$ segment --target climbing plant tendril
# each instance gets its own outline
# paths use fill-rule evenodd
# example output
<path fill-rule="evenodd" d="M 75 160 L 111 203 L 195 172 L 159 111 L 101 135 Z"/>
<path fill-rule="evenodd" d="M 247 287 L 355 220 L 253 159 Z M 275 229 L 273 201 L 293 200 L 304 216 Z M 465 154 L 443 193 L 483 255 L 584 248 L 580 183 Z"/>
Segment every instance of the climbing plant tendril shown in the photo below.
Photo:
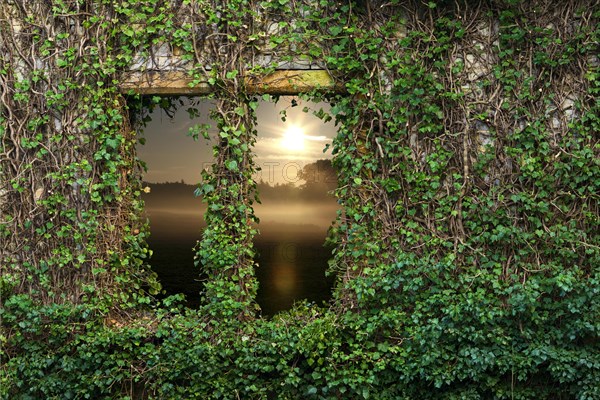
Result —
<path fill-rule="evenodd" d="M 6 0 L 0 6 L 0 319 L 0 398 L 163 398 L 590 399 L 600 398 L 600 206 L 599 4 L 595 1 L 519 1 L 455 2 L 445 1 L 171 0 Z M 279 67 L 302 61 L 326 69 L 335 80 L 337 91 L 314 90 L 301 96 L 331 103 L 331 111 L 315 110 L 317 117 L 337 123 L 333 162 L 340 176 L 336 195 L 342 208 L 328 238 L 335 246 L 329 270 L 338 280 L 330 308 L 302 303 L 270 319 L 262 318 L 255 301 L 253 203 L 260 197 L 253 179 L 257 96 L 247 82 L 259 82 Z M 169 102 L 118 89 L 132 68 L 154 58 L 162 45 L 178 56 L 192 85 L 208 85 L 215 107 L 214 165 L 203 173 L 198 189 L 207 205 L 206 230 L 195 248 L 198 273 L 207 277 L 199 309 L 185 309 L 177 296 L 157 301 L 160 285 L 149 268 L 148 229 L 140 193 L 142 164 L 136 154 L 140 114 L 148 104 Z M 209 131 L 197 126 L 191 135 L 208 139 Z"/>

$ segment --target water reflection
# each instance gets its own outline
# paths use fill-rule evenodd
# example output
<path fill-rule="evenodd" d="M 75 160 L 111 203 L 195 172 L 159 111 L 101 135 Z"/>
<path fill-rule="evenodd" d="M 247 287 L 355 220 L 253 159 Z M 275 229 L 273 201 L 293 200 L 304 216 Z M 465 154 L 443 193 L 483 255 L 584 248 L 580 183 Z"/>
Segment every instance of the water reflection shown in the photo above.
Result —
<path fill-rule="evenodd" d="M 260 284 L 257 299 L 262 311 L 263 315 L 272 315 L 279 311 L 291 308 L 295 302 L 304 299 L 320 304 L 330 299 L 332 279 L 325 276 L 327 262 L 332 250 L 323 246 L 322 236 L 316 234 L 314 239 L 290 242 L 285 239 L 277 242 L 266 242 L 257 237 L 255 245 L 259 254 L 257 258 L 259 266 L 256 272 Z"/>
<path fill-rule="evenodd" d="M 275 262 L 272 266 L 272 273 L 268 283 L 274 286 L 279 296 L 288 297 L 293 297 L 296 287 L 296 281 L 297 279 L 295 266 L 285 262 Z"/>

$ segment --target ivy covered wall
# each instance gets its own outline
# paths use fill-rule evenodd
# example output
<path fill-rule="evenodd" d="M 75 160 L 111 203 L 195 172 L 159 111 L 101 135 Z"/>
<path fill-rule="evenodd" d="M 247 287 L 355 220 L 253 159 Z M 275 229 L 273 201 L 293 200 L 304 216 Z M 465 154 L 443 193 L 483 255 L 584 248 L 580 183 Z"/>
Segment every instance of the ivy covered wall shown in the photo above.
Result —
<path fill-rule="evenodd" d="M 598 48 L 600 7 L 596 1 L 525 1 L 447 2 L 393 1 L 123 0 L 7 0 L 0 5 L 0 233 L 1 357 L 0 396 L 8 398 L 425 398 L 594 399 L 600 397 L 600 275 L 600 162 Z M 336 243 L 330 271 L 339 278 L 334 300 L 328 310 L 304 304 L 266 321 L 257 311 L 252 242 L 255 192 L 253 153 L 256 98 L 249 86 L 279 68 L 299 63 L 326 68 L 342 91 L 314 90 L 304 96 L 332 103 L 331 114 L 317 113 L 322 119 L 335 119 L 339 130 L 333 148 L 340 183 L 336 194 L 342 208 L 330 239 Z M 207 227 L 196 249 L 199 268 L 209 276 L 200 309 L 187 311 L 174 297 L 158 303 L 152 296 L 160 289 L 149 268 L 133 116 L 144 100 L 118 88 L 133 69 L 175 68 L 194 86 L 206 85 L 215 103 L 219 135 L 213 169 L 205 173 L 199 188 L 208 204 Z M 176 55 L 182 64 L 151 64 L 160 48 Z"/>

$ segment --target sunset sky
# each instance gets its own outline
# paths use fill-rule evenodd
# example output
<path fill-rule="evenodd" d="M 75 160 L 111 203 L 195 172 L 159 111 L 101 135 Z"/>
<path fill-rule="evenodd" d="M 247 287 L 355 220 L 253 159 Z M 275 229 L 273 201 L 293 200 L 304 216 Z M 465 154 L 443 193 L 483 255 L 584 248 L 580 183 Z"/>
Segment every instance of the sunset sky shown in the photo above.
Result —
<path fill-rule="evenodd" d="M 317 104 L 295 99 L 299 105 L 291 107 L 292 97 L 282 97 L 277 104 L 261 101 L 257 111 L 257 124 L 258 138 L 255 146 L 256 162 L 263 170 L 257 178 L 272 183 L 298 182 L 297 173 L 306 164 L 322 158 L 331 158 L 331 150 L 323 153 L 326 144 L 331 142 L 335 134 L 335 125 L 331 122 L 325 124 L 310 112 L 305 114 L 302 110 L 305 106 L 313 110 L 323 109 L 328 110 L 329 106 L 324 103 Z M 146 144 L 138 146 L 138 156 L 147 163 L 148 170 L 143 179 L 153 183 L 160 182 L 172 182 L 184 180 L 187 184 L 197 184 L 200 180 L 200 171 L 212 161 L 212 145 L 201 138 L 196 142 L 187 135 L 188 129 L 195 124 L 207 122 L 210 105 L 209 101 L 202 101 L 199 106 L 201 115 L 200 120 L 190 120 L 185 106 L 180 107 L 173 119 L 169 118 L 164 111 L 157 107 L 151 115 L 152 119 L 139 135 L 146 139 Z M 285 108 L 287 115 L 286 122 L 281 121 L 279 112 Z"/>

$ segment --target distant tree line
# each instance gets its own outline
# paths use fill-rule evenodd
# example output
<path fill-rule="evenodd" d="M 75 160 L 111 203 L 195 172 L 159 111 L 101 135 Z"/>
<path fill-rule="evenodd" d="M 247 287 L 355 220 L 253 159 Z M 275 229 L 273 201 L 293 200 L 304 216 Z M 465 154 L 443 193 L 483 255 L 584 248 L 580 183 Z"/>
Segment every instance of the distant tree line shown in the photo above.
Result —
<path fill-rule="evenodd" d="M 276 183 L 272 185 L 262 180 L 257 184 L 257 191 L 260 198 L 263 202 L 302 201 L 314 202 L 319 201 L 332 201 L 332 192 L 337 186 L 337 176 L 330 160 L 324 159 L 305 165 L 298 173 L 298 178 L 306 183 L 299 185 L 291 182 L 283 184 Z M 150 183 L 144 183 L 146 190 L 142 195 L 147 207 L 199 207 L 202 198 L 195 196 L 196 185 L 187 184 L 182 180 L 178 182 Z"/>
<path fill-rule="evenodd" d="M 267 182 L 261 180 L 257 186 L 258 193 L 261 199 L 267 201 L 288 201 L 292 200 L 305 201 L 326 201 L 332 198 L 332 192 L 337 186 L 337 174 L 332 165 L 331 160 L 326 159 L 322 159 L 304 166 L 298 173 L 297 177 L 306 182 L 298 186 L 293 182 L 271 185 Z"/>

